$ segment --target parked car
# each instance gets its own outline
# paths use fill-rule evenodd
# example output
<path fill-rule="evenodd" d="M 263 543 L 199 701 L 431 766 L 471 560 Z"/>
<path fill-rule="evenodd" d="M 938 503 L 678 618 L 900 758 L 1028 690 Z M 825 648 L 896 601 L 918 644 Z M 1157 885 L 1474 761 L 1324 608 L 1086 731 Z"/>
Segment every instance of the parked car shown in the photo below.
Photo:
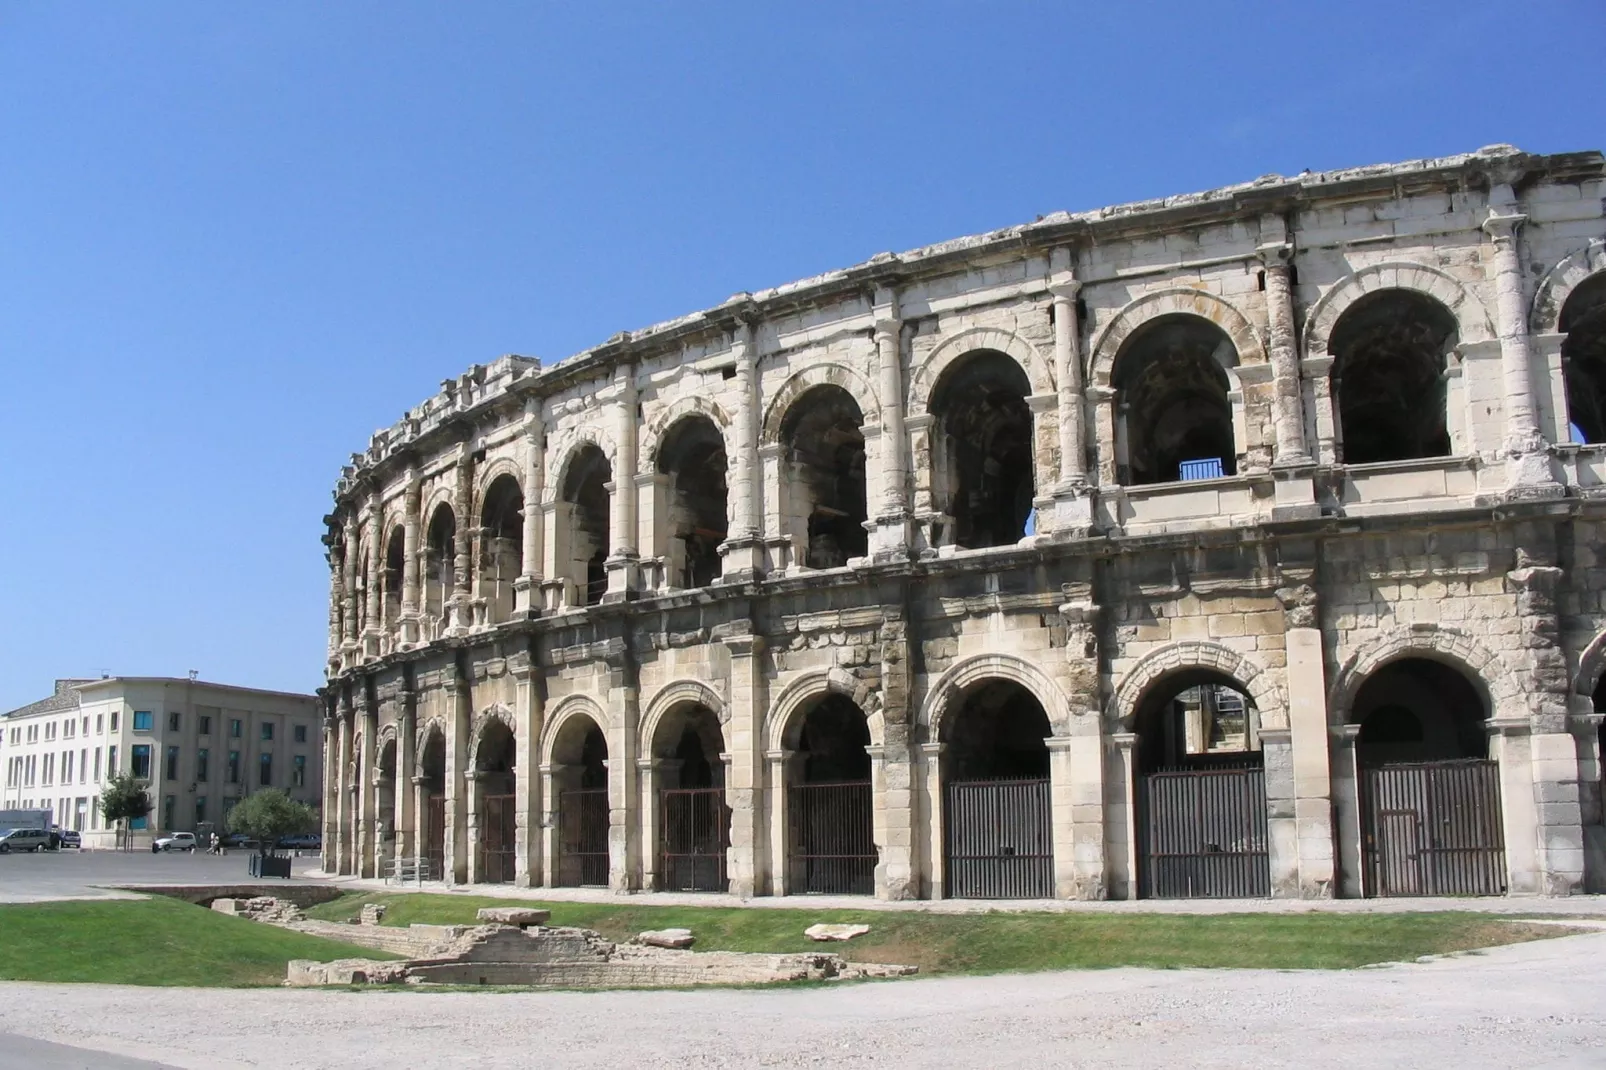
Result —
<path fill-rule="evenodd" d="M 186 851 L 193 852 L 197 846 L 197 842 L 193 833 L 187 832 L 172 832 L 154 840 L 152 847 L 153 853 L 169 851 Z"/>
<path fill-rule="evenodd" d="M 231 832 L 222 837 L 221 843 L 224 848 L 249 848 L 253 849 L 258 846 L 258 842 L 245 833 L 239 832 Z"/>
<path fill-rule="evenodd" d="M 27 851 L 32 852 L 49 848 L 49 834 L 45 829 L 23 828 L 0 831 L 0 853 L 9 853 L 13 851 Z"/>
<path fill-rule="evenodd" d="M 81 848 L 81 834 L 75 830 L 68 829 L 60 831 L 60 842 L 59 846 L 63 848 Z"/>
<path fill-rule="evenodd" d="M 316 833 L 306 833 L 286 836 L 279 839 L 277 844 L 280 849 L 293 850 L 321 850 L 321 836 Z"/>

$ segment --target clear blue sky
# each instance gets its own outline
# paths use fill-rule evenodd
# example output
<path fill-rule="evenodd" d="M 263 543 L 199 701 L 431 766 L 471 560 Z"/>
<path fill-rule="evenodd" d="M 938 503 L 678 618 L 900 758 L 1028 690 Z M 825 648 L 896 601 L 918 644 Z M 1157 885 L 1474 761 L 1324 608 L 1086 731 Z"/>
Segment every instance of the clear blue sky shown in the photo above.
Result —
<path fill-rule="evenodd" d="M 1047 4 L 770 4 L 292 3 L 10 3 L 0 6 L 0 435 L 4 492 L 0 514 L 0 710 L 43 696 L 59 674 L 176 674 L 288 690 L 318 686 L 325 644 L 327 574 L 319 540 L 339 464 L 448 376 L 509 351 L 559 360 L 612 334 L 875 255 L 1071 210 L 1288 173 L 1467 151 L 1499 141 L 1542 152 L 1606 148 L 1605 5 L 1599 0 L 1486 3 Z"/>

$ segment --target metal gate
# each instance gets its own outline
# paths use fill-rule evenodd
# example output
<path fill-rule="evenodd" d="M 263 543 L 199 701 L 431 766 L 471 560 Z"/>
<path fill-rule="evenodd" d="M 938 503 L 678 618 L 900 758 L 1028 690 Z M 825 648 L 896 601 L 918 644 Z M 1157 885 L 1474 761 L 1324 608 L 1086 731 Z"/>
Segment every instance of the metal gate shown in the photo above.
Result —
<path fill-rule="evenodd" d="M 1507 891 L 1498 765 L 1493 760 L 1463 760 L 1383 766 L 1363 769 L 1362 815 L 1365 893 L 1372 896 L 1498 895 Z"/>
<path fill-rule="evenodd" d="M 428 797 L 425 812 L 425 825 L 422 854 L 429 868 L 428 879 L 444 880 L 445 799 L 442 794 L 432 794 Z"/>
<path fill-rule="evenodd" d="M 607 886 L 609 877 L 609 837 L 610 821 L 608 788 L 566 790 L 559 795 L 560 847 L 559 885 L 564 886 Z"/>
<path fill-rule="evenodd" d="M 1139 895 L 1145 898 L 1249 898 L 1270 896 L 1266 790 L 1262 767 L 1160 771 L 1138 778 Z"/>
<path fill-rule="evenodd" d="M 479 866 L 478 879 L 480 883 L 510 883 L 514 880 L 515 862 L 515 812 L 513 795 L 483 796 L 479 832 Z"/>
<path fill-rule="evenodd" d="M 878 858 L 873 837 L 872 795 L 870 781 L 827 784 L 804 784 L 791 786 L 789 804 L 795 837 L 792 858 L 793 890 L 808 893 L 871 895 L 874 891 L 874 871 Z"/>
<path fill-rule="evenodd" d="M 944 825 L 947 898 L 1047 898 L 1053 895 L 1050 782 L 1046 779 L 1017 779 L 949 783 L 944 790 Z"/>
<path fill-rule="evenodd" d="M 662 820 L 660 890 L 723 892 L 727 890 L 726 851 L 729 844 L 729 813 L 722 788 L 665 789 L 660 792 Z"/>

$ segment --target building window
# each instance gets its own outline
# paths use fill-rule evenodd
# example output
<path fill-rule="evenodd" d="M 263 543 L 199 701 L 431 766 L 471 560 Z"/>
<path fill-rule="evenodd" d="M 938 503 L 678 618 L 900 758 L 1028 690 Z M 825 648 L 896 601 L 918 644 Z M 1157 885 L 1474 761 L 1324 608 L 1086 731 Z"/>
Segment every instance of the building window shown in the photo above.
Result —
<path fill-rule="evenodd" d="M 179 779 L 179 760 L 180 748 L 176 745 L 169 745 L 166 750 L 166 757 L 164 771 L 164 777 L 171 782 Z"/>
<path fill-rule="evenodd" d="M 272 722 L 264 722 L 261 726 L 261 741 L 272 741 L 274 737 L 274 726 Z"/>
<path fill-rule="evenodd" d="M 303 724 L 296 724 L 293 730 L 294 742 L 299 743 L 307 743 L 307 726 Z"/>
<path fill-rule="evenodd" d="M 79 772 L 79 783 L 85 783 L 88 778 L 89 765 L 88 748 L 80 749 L 78 762 Z"/>
<path fill-rule="evenodd" d="M 240 773 L 240 752 L 235 750 L 228 751 L 228 762 L 226 782 L 230 784 L 235 784 L 239 783 Z"/>
<path fill-rule="evenodd" d="M 131 772 L 136 779 L 150 779 L 151 749 L 150 744 L 139 744 L 132 747 L 131 756 Z"/>
<path fill-rule="evenodd" d="M 197 796 L 195 800 L 195 808 L 194 817 L 197 827 L 206 821 L 207 800 L 205 796 Z"/>
<path fill-rule="evenodd" d="M 104 731 L 104 714 L 97 714 L 95 718 L 95 730 L 97 734 L 102 734 Z"/>
<path fill-rule="evenodd" d="M 67 751 L 62 754 L 62 779 L 64 784 L 71 782 L 73 774 L 73 752 Z"/>
<path fill-rule="evenodd" d="M 90 733 L 90 720 L 88 715 L 83 715 L 82 722 L 81 733 L 86 736 Z"/>
<path fill-rule="evenodd" d="M 98 782 L 101 778 L 101 750 L 98 746 L 94 751 L 94 779 Z"/>
<path fill-rule="evenodd" d="M 306 755 L 297 755 L 293 757 L 292 786 L 299 788 L 305 786 L 306 774 Z"/>
<path fill-rule="evenodd" d="M 107 777 L 113 777 L 117 775 L 117 748 L 114 744 L 113 746 L 108 747 L 107 768 Z"/>
<path fill-rule="evenodd" d="M 262 786 L 270 786 L 272 782 L 272 755 L 269 753 L 262 753 L 259 759 L 259 784 Z"/>
<path fill-rule="evenodd" d="M 241 719 L 231 719 L 230 722 L 229 734 L 231 738 L 243 738 L 243 723 Z"/>
<path fill-rule="evenodd" d="M 170 711 L 168 718 L 168 730 L 175 732 L 179 730 L 180 726 L 180 713 L 176 711 Z"/>
<path fill-rule="evenodd" d="M 201 715 L 198 719 L 198 733 L 201 735 L 209 735 L 211 727 L 211 717 L 207 715 Z"/>
<path fill-rule="evenodd" d="M 109 727 L 111 732 L 117 732 L 119 725 L 119 712 L 114 710 L 110 714 L 110 723 Z"/>
<path fill-rule="evenodd" d="M 163 830 L 171 831 L 174 825 L 176 806 L 176 795 L 166 795 L 163 802 L 162 823 Z"/>
<path fill-rule="evenodd" d="M 202 783 L 206 782 L 208 778 L 208 773 L 209 751 L 205 747 L 197 750 L 196 771 L 196 781 Z"/>
<path fill-rule="evenodd" d="M 133 714 L 133 730 L 147 732 L 152 730 L 154 718 L 152 712 L 148 711 L 135 711 Z"/>

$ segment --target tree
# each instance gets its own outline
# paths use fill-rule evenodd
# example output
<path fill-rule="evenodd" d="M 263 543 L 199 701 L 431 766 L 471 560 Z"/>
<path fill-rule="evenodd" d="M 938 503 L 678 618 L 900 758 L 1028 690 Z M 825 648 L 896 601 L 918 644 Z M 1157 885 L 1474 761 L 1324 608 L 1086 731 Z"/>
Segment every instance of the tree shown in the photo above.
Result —
<path fill-rule="evenodd" d="M 279 789 L 264 789 L 246 797 L 229 811 L 226 824 L 229 831 L 242 833 L 258 841 L 259 850 L 264 856 L 270 854 L 281 837 L 314 831 L 319 821 L 318 813 L 306 804 L 294 801 Z"/>
<path fill-rule="evenodd" d="M 118 825 L 120 846 L 127 850 L 129 846 L 126 821 L 144 818 L 153 810 L 153 804 L 141 781 L 128 772 L 112 777 L 105 785 L 99 799 L 99 807 L 105 822 Z"/>

